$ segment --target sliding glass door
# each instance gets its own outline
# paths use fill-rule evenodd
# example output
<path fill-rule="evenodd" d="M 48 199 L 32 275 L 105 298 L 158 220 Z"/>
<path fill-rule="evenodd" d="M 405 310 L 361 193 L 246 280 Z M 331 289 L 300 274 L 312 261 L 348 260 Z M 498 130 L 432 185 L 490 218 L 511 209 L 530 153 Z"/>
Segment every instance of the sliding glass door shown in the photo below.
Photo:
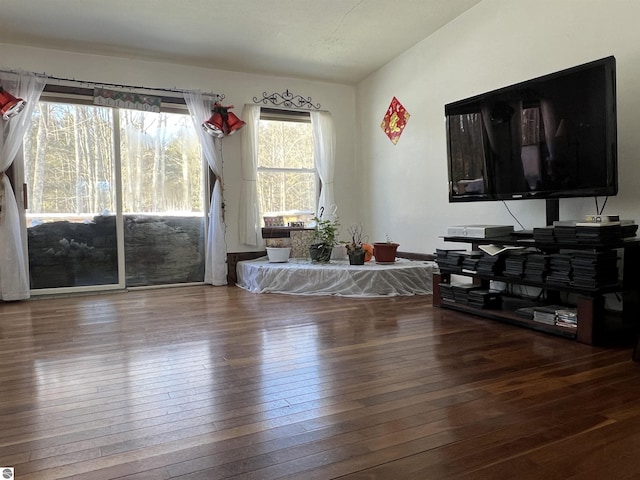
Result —
<path fill-rule="evenodd" d="M 33 127 L 24 142 L 24 173 L 28 194 L 26 218 L 31 287 L 33 291 L 65 287 L 70 289 L 156 285 L 204 281 L 205 188 L 201 155 L 190 118 L 187 114 L 146 112 L 89 105 L 42 101 L 32 117 Z"/>
<path fill-rule="evenodd" d="M 110 109 L 101 107 L 40 102 L 33 115 L 33 127 L 24 142 L 24 174 L 28 192 L 27 209 L 27 231 L 31 289 L 118 284 L 118 254 L 117 249 L 115 176 L 112 133 L 113 125 Z"/>
<path fill-rule="evenodd" d="M 155 113 L 127 110 L 119 110 L 122 183 L 122 206 L 124 218 L 124 248 L 127 286 L 139 286 L 194 282 L 202 282 L 204 278 L 204 253 L 205 231 L 203 176 L 203 166 L 198 142 L 189 116 L 169 113 Z"/>

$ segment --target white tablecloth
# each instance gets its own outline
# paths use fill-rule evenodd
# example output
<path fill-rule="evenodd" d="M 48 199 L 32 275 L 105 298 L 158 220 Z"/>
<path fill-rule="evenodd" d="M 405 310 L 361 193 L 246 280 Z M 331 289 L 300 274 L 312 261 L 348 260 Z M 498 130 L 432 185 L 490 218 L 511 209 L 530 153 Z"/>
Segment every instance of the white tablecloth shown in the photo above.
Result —
<path fill-rule="evenodd" d="M 312 263 L 306 259 L 291 259 L 286 263 L 271 263 L 265 258 L 238 262 L 237 267 L 238 286 L 254 293 L 280 293 L 306 295 L 334 295 L 355 297 L 415 295 L 432 294 L 432 271 L 436 266 L 435 262 L 414 261 L 399 259 L 393 264 L 378 264 L 372 261 L 361 266 L 349 265 L 348 260 L 333 260 L 327 264 Z"/>

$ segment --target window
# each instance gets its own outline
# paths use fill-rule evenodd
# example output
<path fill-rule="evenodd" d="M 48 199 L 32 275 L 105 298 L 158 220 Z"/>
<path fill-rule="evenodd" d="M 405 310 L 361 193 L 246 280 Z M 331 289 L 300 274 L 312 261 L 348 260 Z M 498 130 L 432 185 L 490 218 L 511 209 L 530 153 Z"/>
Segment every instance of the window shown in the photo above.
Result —
<path fill-rule="evenodd" d="M 309 114 L 305 112 L 294 112 L 262 108 L 261 112 L 258 137 L 258 166 L 257 171 L 258 193 L 260 208 L 260 218 L 282 216 L 285 221 L 308 221 L 314 216 L 317 204 L 319 182 L 313 154 L 313 135 Z"/>

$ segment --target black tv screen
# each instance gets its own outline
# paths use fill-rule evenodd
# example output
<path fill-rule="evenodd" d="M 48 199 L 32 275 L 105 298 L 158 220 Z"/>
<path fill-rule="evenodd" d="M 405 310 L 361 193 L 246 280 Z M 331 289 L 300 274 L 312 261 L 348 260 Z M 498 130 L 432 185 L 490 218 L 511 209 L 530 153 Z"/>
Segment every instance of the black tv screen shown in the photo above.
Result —
<path fill-rule="evenodd" d="M 615 57 L 606 58 L 445 105 L 448 154 L 449 198 L 451 202 L 459 201 L 610 196 L 617 194 L 617 150 Z"/>

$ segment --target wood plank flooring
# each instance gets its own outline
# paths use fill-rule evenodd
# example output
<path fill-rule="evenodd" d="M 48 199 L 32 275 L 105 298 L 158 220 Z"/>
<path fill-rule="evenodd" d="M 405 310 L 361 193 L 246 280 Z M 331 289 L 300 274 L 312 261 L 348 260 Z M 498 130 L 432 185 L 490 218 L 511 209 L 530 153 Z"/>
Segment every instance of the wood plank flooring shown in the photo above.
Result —
<path fill-rule="evenodd" d="M 378 299 L 359 299 L 252 294 L 238 288 L 197 286 L 36 300 L 0 305 L 0 466 L 14 466 L 17 479 L 137 479 L 243 479 L 463 479 L 630 479 L 640 477 L 640 364 L 631 361 L 631 347 L 603 349 L 504 324 L 431 307 L 431 296 Z"/>

